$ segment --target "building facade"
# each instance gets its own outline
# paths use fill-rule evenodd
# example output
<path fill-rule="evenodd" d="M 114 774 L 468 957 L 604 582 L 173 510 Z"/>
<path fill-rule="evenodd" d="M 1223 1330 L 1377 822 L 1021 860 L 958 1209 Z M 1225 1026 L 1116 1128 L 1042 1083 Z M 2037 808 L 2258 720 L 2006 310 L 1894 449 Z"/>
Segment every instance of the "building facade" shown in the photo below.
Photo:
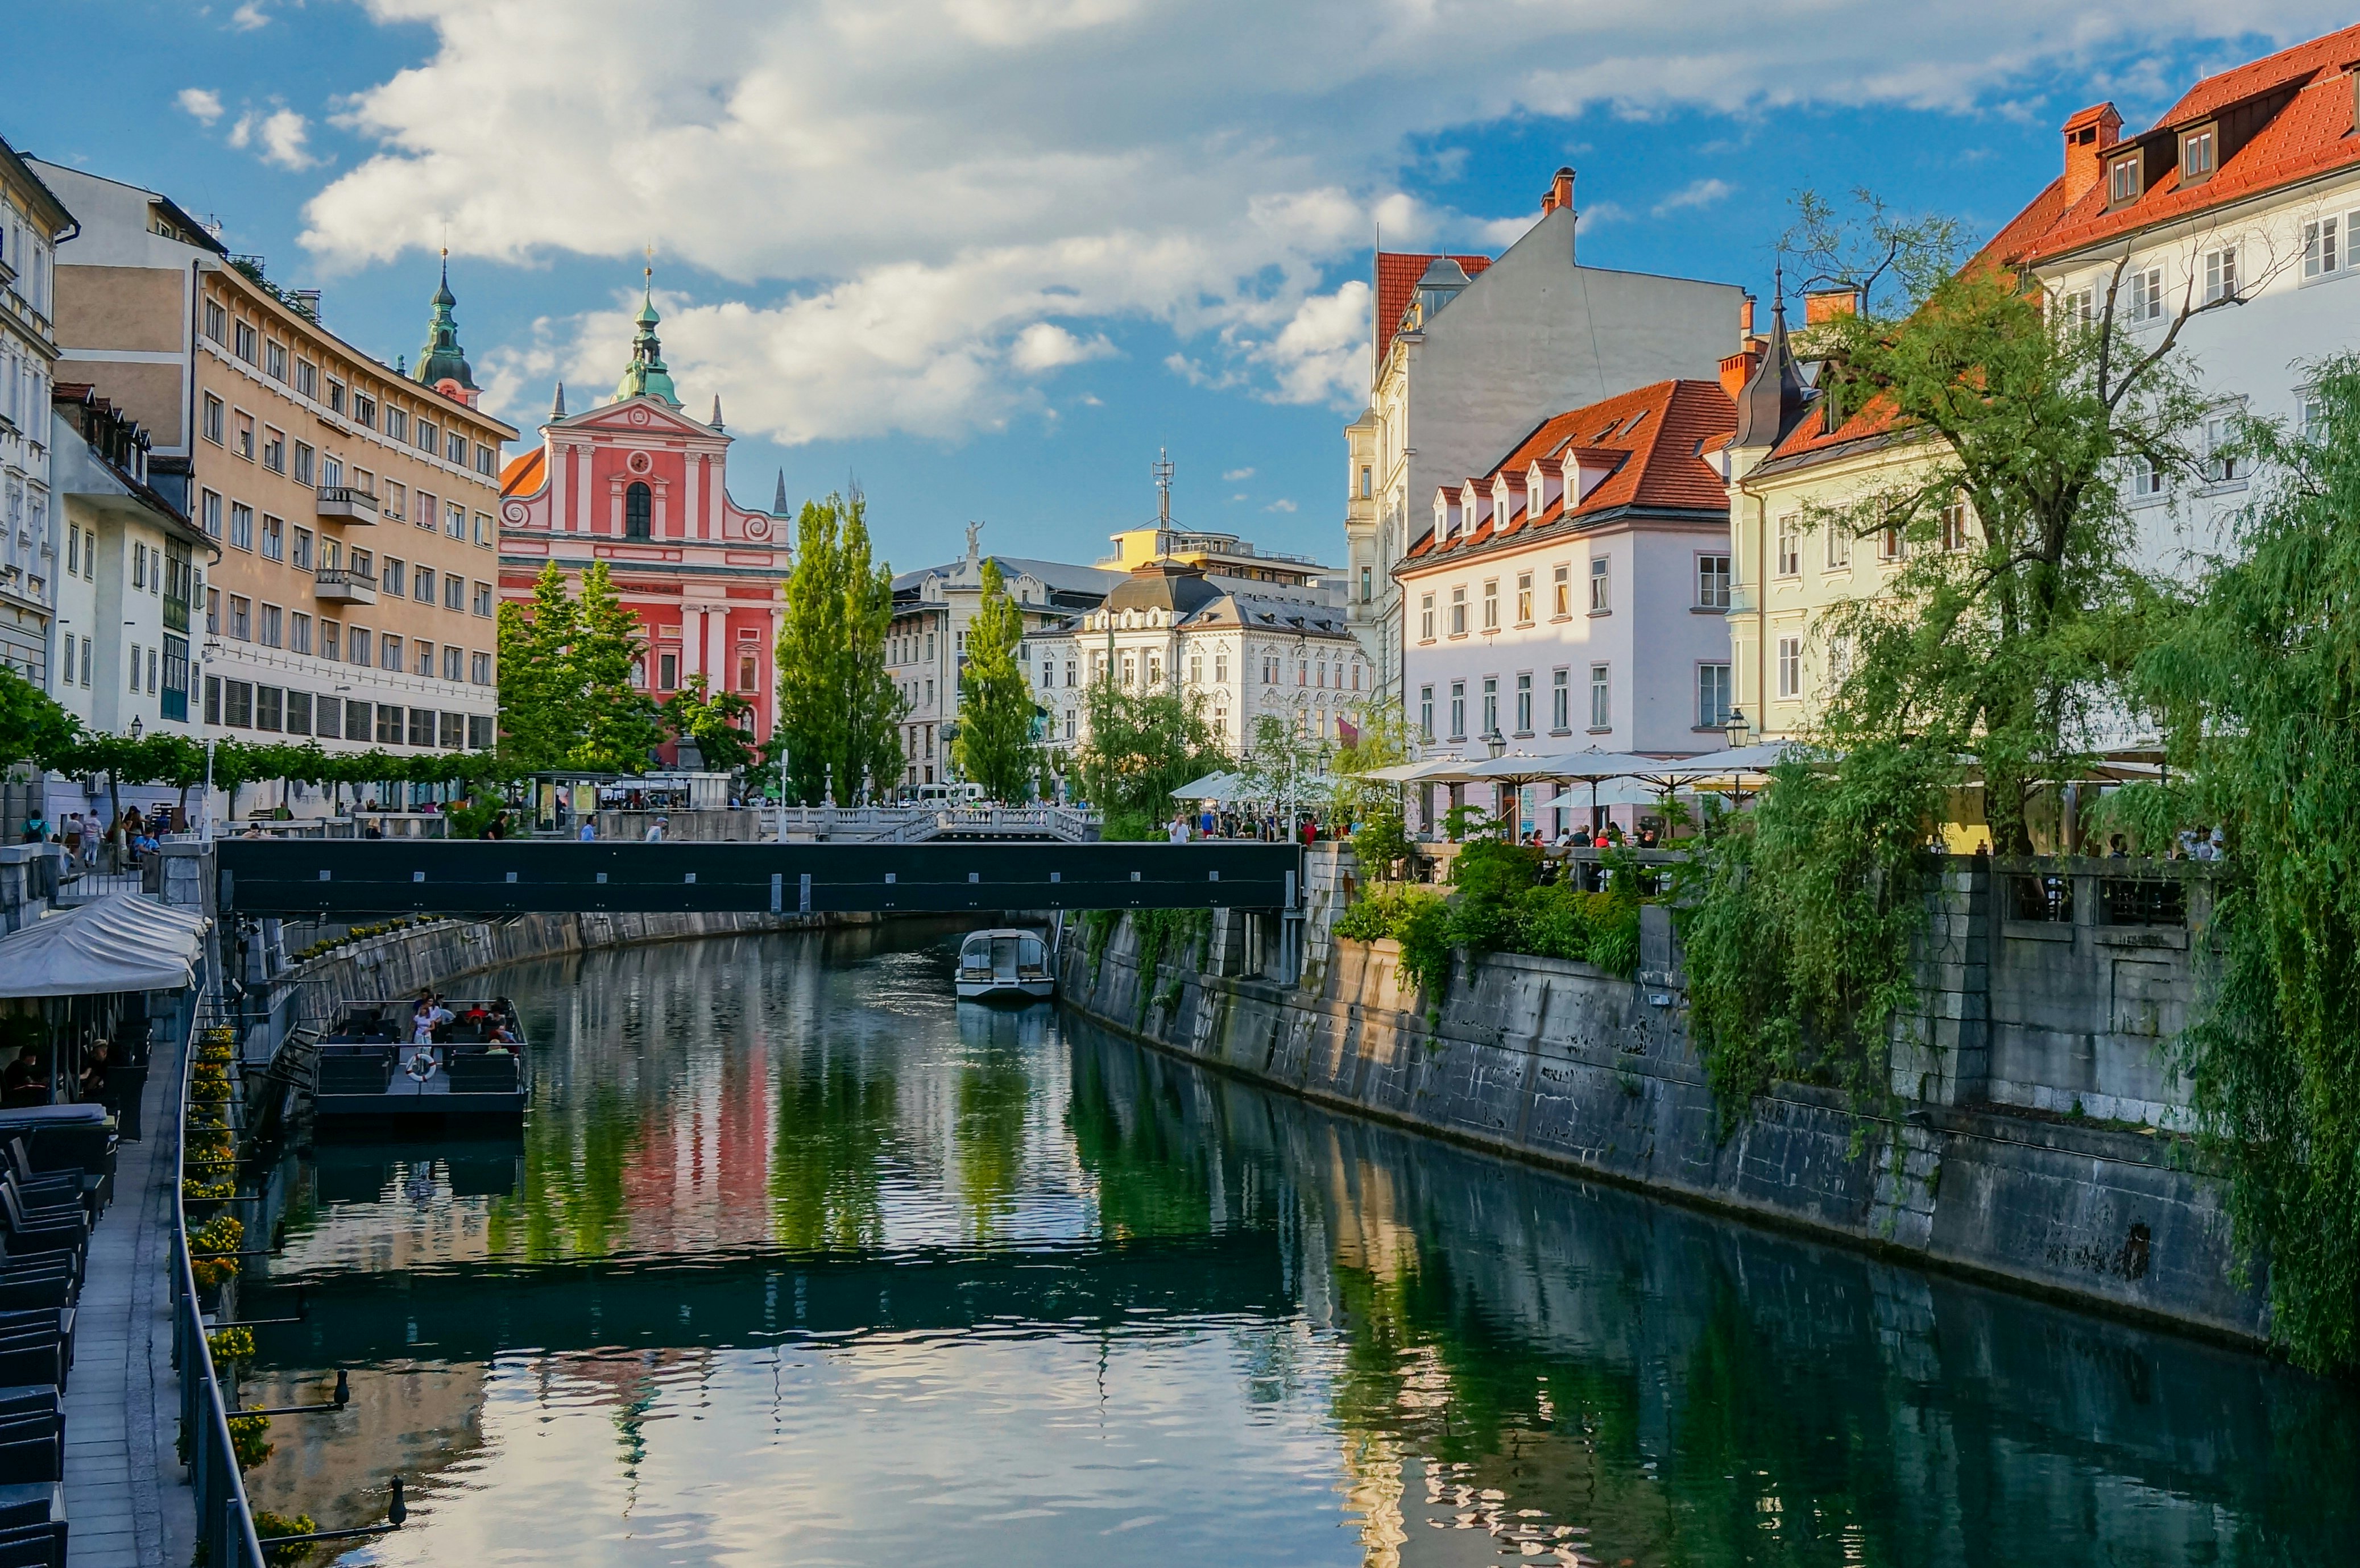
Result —
<path fill-rule="evenodd" d="M 55 298 L 57 245 L 72 229 L 75 219 L 32 167 L 4 141 L 0 141 L 0 661 L 38 686 L 50 682 L 49 651 L 60 569 L 53 533 L 49 402 L 59 356 Z"/>
<path fill-rule="evenodd" d="M 1408 607 L 1406 668 L 1412 729 L 1426 743 L 1471 757 L 1493 741 L 1513 751 L 1551 756 L 1591 747 L 1677 757 L 1723 746 L 1730 681 L 1726 611 L 1731 582 L 1727 497 L 1720 462 L 1735 418 L 1729 392 L 1718 381 L 1666 381 L 1550 418 L 1480 474 L 1435 490 L 1431 525 L 1393 572 Z"/>
<path fill-rule="evenodd" d="M 617 594 L 639 620 L 649 652 L 636 676 L 644 692 L 661 702 L 701 676 L 710 691 L 737 692 L 751 704 L 751 733 L 764 738 L 775 728 L 775 652 L 792 552 L 782 479 L 770 513 L 740 506 L 729 496 L 727 464 L 730 442 L 717 397 L 707 422 L 686 415 L 663 360 L 651 296 L 643 298 L 632 354 L 610 399 L 569 416 L 561 385 L 536 449 L 519 455 L 504 473 L 499 501 L 500 593 L 519 604 L 530 601 L 536 578 L 553 561 L 575 589 L 593 562 L 606 562 Z"/>
<path fill-rule="evenodd" d="M 166 628 L 158 665 L 158 702 L 185 703 L 203 732 L 246 740 L 313 739 L 328 749 L 489 747 L 497 712 L 497 474 L 514 429 L 481 411 L 457 337 L 447 274 L 435 294 L 418 377 L 347 344 L 322 325 L 319 295 L 270 283 L 258 258 L 229 256 L 207 230 L 159 193 L 45 164 L 42 177 L 80 202 L 81 232 L 60 254 L 60 365 L 150 432 L 149 484 L 183 508 L 219 556 L 191 587 L 197 625 L 186 637 Z"/>
<path fill-rule="evenodd" d="M 1481 473 L 1548 416 L 1671 378 L 1710 379 L 1743 325 L 1744 296 L 1736 287 L 1578 266 L 1572 169 L 1559 169 L 1543 201 L 1541 219 L 1496 261 L 1485 257 L 1379 252 L 1373 267 L 1371 404 L 1347 430 L 1346 583 L 1350 623 L 1376 670 L 1380 691 L 1405 703 L 1404 604 L 1392 568 L 1428 528 L 1428 504 L 1437 488 Z"/>

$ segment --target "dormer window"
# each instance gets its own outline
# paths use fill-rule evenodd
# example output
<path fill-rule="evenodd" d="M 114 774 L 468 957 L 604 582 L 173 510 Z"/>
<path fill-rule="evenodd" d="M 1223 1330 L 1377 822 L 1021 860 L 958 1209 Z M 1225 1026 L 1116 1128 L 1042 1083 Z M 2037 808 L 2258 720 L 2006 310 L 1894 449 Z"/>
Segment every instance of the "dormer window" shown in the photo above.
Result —
<path fill-rule="evenodd" d="M 2180 165 L 2181 185 L 2197 183 L 2209 179 L 2216 170 L 2218 163 L 2218 141 L 2215 127 L 2208 126 L 2186 133 L 2181 137 Z"/>
<path fill-rule="evenodd" d="M 2142 155 L 2135 153 L 2116 158 L 2109 165 L 2108 180 L 2108 205 L 2118 206 L 2136 201 L 2142 194 Z"/>

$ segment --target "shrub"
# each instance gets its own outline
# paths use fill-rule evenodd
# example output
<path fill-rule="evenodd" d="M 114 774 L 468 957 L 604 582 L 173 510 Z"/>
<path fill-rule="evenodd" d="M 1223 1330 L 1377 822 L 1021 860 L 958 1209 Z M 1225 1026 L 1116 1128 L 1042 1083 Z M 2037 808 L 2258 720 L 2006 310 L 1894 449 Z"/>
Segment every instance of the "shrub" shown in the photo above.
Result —
<path fill-rule="evenodd" d="M 290 1568 L 305 1561 L 315 1551 L 311 1543 L 276 1547 L 268 1544 L 277 1537 L 310 1535 L 319 1528 L 311 1516 L 299 1514 L 291 1517 L 263 1509 L 253 1516 L 257 1537 L 263 1542 L 266 1559 L 276 1568 Z"/>

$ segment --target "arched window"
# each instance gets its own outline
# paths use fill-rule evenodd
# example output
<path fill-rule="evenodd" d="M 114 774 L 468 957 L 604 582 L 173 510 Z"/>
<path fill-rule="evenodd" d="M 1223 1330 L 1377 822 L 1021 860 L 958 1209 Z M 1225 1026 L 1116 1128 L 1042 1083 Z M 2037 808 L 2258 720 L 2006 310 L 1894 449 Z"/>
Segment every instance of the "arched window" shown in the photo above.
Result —
<path fill-rule="evenodd" d="M 651 491 L 646 483 L 635 482 L 628 487 L 625 497 L 625 539 L 647 539 L 651 538 Z"/>

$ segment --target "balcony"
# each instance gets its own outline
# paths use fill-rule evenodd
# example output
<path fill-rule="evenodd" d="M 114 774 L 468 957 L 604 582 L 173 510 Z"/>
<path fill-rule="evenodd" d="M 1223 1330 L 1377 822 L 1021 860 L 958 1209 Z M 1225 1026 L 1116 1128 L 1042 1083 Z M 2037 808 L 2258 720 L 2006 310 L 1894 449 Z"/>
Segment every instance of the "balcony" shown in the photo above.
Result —
<path fill-rule="evenodd" d="M 316 599 L 324 602 L 368 605 L 377 602 L 377 580 L 373 574 L 346 568 L 322 568 L 314 572 Z"/>
<path fill-rule="evenodd" d="M 351 485 L 322 485 L 316 491 L 316 516 L 322 520 L 364 525 L 375 525 L 379 508 L 378 497 L 369 490 Z"/>

